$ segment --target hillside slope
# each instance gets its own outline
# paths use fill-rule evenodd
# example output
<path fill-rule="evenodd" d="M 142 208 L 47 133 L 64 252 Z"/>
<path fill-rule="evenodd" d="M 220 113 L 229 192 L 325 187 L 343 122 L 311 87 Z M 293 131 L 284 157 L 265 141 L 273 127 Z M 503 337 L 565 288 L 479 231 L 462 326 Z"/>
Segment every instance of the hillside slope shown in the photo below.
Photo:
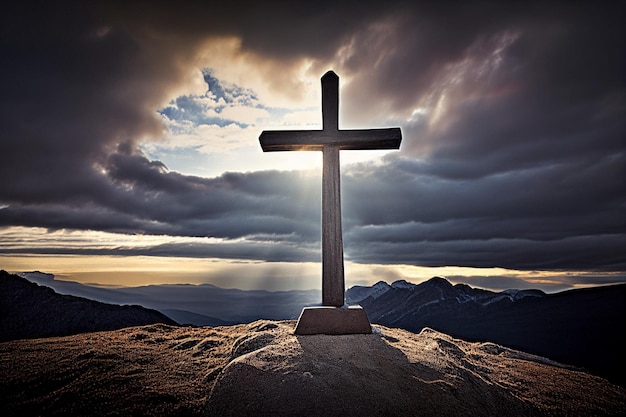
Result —
<path fill-rule="evenodd" d="M 429 329 L 418 334 L 377 326 L 375 334 L 340 336 L 293 336 L 294 322 L 257 321 L 248 325 L 197 328 L 154 325 L 56 338 L 11 341 L 0 344 L 0 414 L 27 416 L 142 415 L 165 416 L 336 416 L 357 415 L 361 416 L 400 415 L 562 416 L 573 415 L 616 416 L 626 413 L 626 390 L 605 380 L 544 359 L 489 343 L 468 343 Z"/>
<path fill-rule="evenodd" d="M 126 327 L 157 323 L 176 324 L 174 321 L 159 312 L 139 306 L 124 306 L 108 304 L 73 296 L 58 294 L 51 289 L 30 282 L 16 275 L 9 274 L 5 271 L 0 271 L 0 341 L 28 338 L 37 338 L 53 336 L 61 336 L 87 332 L 118 329 Z"/>

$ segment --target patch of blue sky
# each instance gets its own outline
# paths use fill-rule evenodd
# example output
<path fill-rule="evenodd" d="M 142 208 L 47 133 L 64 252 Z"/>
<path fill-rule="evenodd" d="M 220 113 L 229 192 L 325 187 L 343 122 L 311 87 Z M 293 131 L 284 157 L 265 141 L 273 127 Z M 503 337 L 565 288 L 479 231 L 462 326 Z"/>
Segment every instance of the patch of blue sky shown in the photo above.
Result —
<path fill-rule="evenodd" d="M 309 155 L 267 155 L 263 158 L 257 158 L 261 151 L 258 142 L 258 136 L 262 130 L 281 128 L 318 128 L 321 123 L 321 113 L 319 107 L 299 108 L 270 107 L 263 104 L 252 90 L 218 80 L 210 70 L 203 70 L 203 76 L 208 88 L 205 94 L 187 94 L 172 99 L 168 105 L 158 111 L 169 132 L 162 142 L 147 142 L 141 145 L 141 149 L 148 158 L 164 162 L 170 170 L 192 175 L 215 176 L 227 171 L 242 171 L 272 169 L 308 169 L 317 167 L 319 158 Z M 316 116 L 319 112 L 319 122 Z"/>
<path fill-rule="evenodd" d="M 268 107 L 261 103 L 253 90 L 230 83 L 223 82 L 216 78 L 210 69 L 203 69 L 202 74 L 208 89 L 204 95 L 182 95 L 170 101 L 169 105 L 159 110 L 158 113 L 175 123 L 169 123 L 172 134 L 189 133 L 189 128 L 205 125 L 215 125 L 221 127 L 226 127 L 233 124 L 244 129 L 261 121 L 259 117 L 263 119 L 263 123 L 271 126 L 288 125 L 294 125 L 294 120 L 288 121 L 290 115 L 314 111 L 314 108 L 286 108 Z"/>
<path fill-rule="evenodd" d="M 229 118 L 221 117 L 220 114 L 227 106 L 221 105 L 214 106 L 212 101 L 208 101 L 202 96 L 184 95 L 178 97 L 170 102 L 170 105 L 158 111 L 158 113 L 166 117 L 170 120 L 180 122 L 180 121 L 191 122 L 193 126 L 206 125 L 216 125 L 223 127 L 231 124 L 235 124 L 243 128 L 247 127 L 249 124 Z"/>
<path fill-rule="evenodd" d="M 249 124 L 240 122 L 232 119 L 224 118 L 217 116 L 207 115 L 207 109 L 203 109 L 195 103 L 190 106 L 183 105 L 169 106 L 158 111 L 158 113 L 166 117 L 170 120 L 180 122 L 191 122 L 193 126 L 206 125 L 216 125 L 222 127 L 227 126 L 231 124 L 235 124 L 243 128 L 247 127 Z M 183 133 L 183 131 L 176 131 L 176 125 L 170 125 L 170 129 L 174 134 L 179 133 Z M 215 113 L 219 115 L 222 109 L 214 109 Z M 185 100 L 185 104 L 189 103 L 193 103 L 193 99 L 191 100 Z M 181 98 L 180 96 L 176 101 Z"/>

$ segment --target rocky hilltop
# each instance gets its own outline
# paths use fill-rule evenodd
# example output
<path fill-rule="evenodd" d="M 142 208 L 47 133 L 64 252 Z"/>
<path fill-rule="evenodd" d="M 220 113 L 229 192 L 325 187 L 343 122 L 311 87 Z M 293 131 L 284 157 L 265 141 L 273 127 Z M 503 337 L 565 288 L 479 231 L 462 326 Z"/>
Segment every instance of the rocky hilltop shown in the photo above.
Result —
<path fill-rule="evenodd" d="M 215 327 L 186 327 L 154 325 L 56 338 L 0 342 L 0 412 L 4 415 L 64 415 L 245 416 L 379 416 L 383 415 L 492 416 L 569 416 L 573 415 L 616 416 L 626 414 L 626 390 L 599 377 L 538 357 L 490 343 L 469 343 L 430 329 L 414 334 L 407 331 L 376 326 L 372 335 L 328 336 L 293 336 L 294 321 L 259 321 L 246 325 Z"/>

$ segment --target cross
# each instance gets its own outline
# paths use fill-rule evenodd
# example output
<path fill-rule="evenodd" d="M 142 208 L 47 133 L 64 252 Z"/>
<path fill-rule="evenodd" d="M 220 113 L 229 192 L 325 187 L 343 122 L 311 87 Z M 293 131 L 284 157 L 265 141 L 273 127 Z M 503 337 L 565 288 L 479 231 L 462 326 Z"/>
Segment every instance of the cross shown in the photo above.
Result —
<path fill-rule="evenodd" d="M 263 131 L 259 138 L 263 152 L 276 151 L 323 151 L 322 198 L 322 306 L 343 306 L 345 290 L 340 190 L 340 171 L 339 150 L 377 149 L 399 149 L 402 137 L 400 128 L 341 130 L 338 127 L 339 93 L 339 78 L 333 71 L 329 71 L 321 77 L 322 93 L 322 130 L 303 130 Z"/>

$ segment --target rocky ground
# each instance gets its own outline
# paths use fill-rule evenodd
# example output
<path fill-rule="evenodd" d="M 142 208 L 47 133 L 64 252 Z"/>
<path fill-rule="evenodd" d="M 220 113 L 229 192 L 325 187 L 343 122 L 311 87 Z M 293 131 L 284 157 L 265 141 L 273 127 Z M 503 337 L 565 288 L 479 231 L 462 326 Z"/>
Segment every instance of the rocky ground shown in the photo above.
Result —
<path fill-rule="evenodd" d="M 0 343 L 0 413 L 4 416 L 47 415 L 157 415 L 161 416 L 292 415 L 331 416 L 428 415 L 533 416 L 624 415 L 626 411 L 626 390 L 598 377 L 533 356 L 489 343 L 468 343 L 428 329 L 419 334 L 377 326 L 373 335 L 331 336 L 296 336 L 292 334 L 294 322 L 259 321 L 246 325 L 200 328 L 153 325 L 71 336 Z"/>
<path fill-rule="evenodd" d="M 232 344 L 249 330 L 244 326 L 233 326 L 215 329 L 171 326 L 157 324 L 114 331 L 90 333 L 73 336 L 8 342 L 0 344 L 0 409 L 3 416 L 22 415 L 75 416 L 102 415 L 138 416 L 145 415 L 182 416 L 201 415 L 207 395 L 215 378 L 230 359 Z"/>

